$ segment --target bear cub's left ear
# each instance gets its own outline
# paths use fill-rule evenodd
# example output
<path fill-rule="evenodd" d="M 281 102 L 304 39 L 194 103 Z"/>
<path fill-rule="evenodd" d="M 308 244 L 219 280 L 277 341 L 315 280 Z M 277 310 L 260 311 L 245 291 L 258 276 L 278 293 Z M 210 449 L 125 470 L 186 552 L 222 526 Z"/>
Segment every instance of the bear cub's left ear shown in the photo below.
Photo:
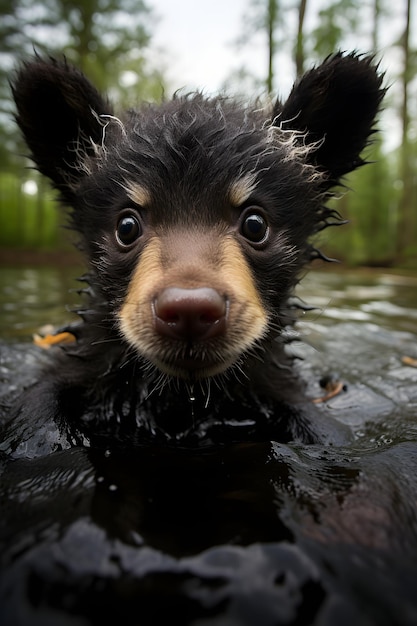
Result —
<path fill-rule="evenodd" d="M 100 115 L 112 113 L 110 105 L 98 92 L 83 74 L 63 61 L 36 58 L 21 67 L 12 83 L 12 90 L 17 109 L 16 120 L 30 149 L 32 157 L 40 172 L 49 177 L 64 196 L 71 195 L 70 188 L 80 175 L 79 166 L 80 156 L 94 154 L 94 143 L 100 144 L 102 138 L 103 124 L 99 119 Z"/>
<path fill-rule="evenodd" d="M 373 57 L 365 57 L 354 53 L 347 55 L 338 53 L 325 60 L 322 64 L 307 72 L 293 88 L 284 106 L 277 104 L 275 111 L 277 122 L 284 130 L 293 130 L 301 132 L 300 140 L 304 145 L 317 144 L 308 155 L 309 161 L 325 173 L 328 187 L 336 185 L 341 177 L 364 163 L 360 155 L 373 133 L 373 124 L 386 90 L 382 88 L 383 75 L 379 73 Z"/>

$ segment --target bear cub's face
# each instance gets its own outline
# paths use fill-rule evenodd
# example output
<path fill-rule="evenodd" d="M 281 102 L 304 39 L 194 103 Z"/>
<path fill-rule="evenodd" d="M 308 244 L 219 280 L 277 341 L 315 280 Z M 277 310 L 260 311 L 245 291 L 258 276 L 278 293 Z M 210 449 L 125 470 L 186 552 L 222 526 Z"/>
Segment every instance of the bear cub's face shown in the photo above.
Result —
<path fill-rule="evenodd" d="M 325 207 L 325 199 L 345 174 L 364 164 L 360 155 L 372 132 L 373 122 L 384 93 L 382 79 L 371 57 L 337 54 L 331 56 L 296 83 L 285 104 L 278 101 L 270 107 L 245 106 L 224 97 L 207 98 L 200 94 L 176 98 L 160 105 L 146 105 L 118 116 L 83 74 L 65 62 L 36 58 L 20 67 L 12 86 L 17 108 L 17 120 L 39 171 L 50 178 L 65 205 L 71 208 L 72 222 L 90 262 L 91 307 L 97 328 L 125 346 L 132 357 L 168 376 L 194 381 L 220 375 L 232 368 L 244 370 L 251 357 L 261 358 L 269 340 L 279 334 L 287 318 L 288 299 L 306 263 L 318 253 L 309 242 L 310 237 L 334 221 L 335 212 Z"/>
<path fill-rule="evenodd" d="M 242 365 L 242 359 L 255 355 L 266 337 L 278 334 L 282 326 L 280 315 L 289 291 L 306 259 L 307 238 L 314 230 L 320 208 L 322 173 L 305 159 L 311 149 L 297 142 L 297 133 L 283 131 L 270 120 L 265 122 L 266 111 L 252 113 L 224 100 L 209 101 L 197 96 L 176 101 L 145 113 L 133 113 L 119 119 L 103 117 L 103 140 L 95 149 L 94 156 L 86 155 L 81 168 L 89 174 L 79 182 L 75 190 L 78 225 L 97 270 L 97 277 L 124 341 L 141 357 L 169 376 L 191 380 L 208 378 Z"/>

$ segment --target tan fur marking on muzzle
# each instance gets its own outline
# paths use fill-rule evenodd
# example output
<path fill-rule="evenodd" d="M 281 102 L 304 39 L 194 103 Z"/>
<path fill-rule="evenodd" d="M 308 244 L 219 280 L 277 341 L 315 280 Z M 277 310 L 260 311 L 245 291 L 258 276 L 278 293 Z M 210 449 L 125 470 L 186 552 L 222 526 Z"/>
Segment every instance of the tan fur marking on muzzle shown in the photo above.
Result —
<path fill-rule="evenodd" d="M 177 232 L 177 245 L 172 244 L 176 234 L 172 232 L 168 235 L 169 243 L 162 237 L 153 237 L 145 247 L 132 278 L 126 299 L 119 312 L 119 324 L 121 332 L 132 347 L 164 373 L 181 378 L 205 378 L 219 374 L 235 364 L 266 332 L 268 324 L 268 315 L 261 301 L 250 267 L 233 235 L 202 232 L 201 239 L 195 241 L 194 246 L 186 245 L 191 233 Z M 205 341 L 196 340 L 193 349 L 196 364 L 195 369 L 179 365 L 186 359 L 190 347 L 187 342 L 162 336 L 155 330 L 154 303 L 158 294 L 168 287 L 192 288 L 207 287 L 215 289 L 224 298 L 227 305 L 227 325 L 225 333 Z"/>
<path fill-rule="evenodd" d="M 152 296 L 158 288 L 158 284 L 162 283 L 163 277 L 161 259 L 161 244 L 160 239 L 155 237 L 149 241 L 142 253 L 138 264 L 131 279 L 127 295 L 118 315 L 120 328 L 129 343 L 140 352 L 142 343 L 149 340 L 152 334 L 151 314 L 152 310 Z"/>
<path fill-rule="evenodd" d="M 231 303 L 231 313 L 234 317 L 233 324 L 233 330 L 241 346 L 242 351 L 255 341 L 264 335 L 268 321 L 268 316 L 263 305 L 253 277 L 251 269 L 237 241 L 231 236 L 227 236 L 223 243 L 223 256 L 221 266 L 221 274 L 232 288 L 234 296 Z"/>

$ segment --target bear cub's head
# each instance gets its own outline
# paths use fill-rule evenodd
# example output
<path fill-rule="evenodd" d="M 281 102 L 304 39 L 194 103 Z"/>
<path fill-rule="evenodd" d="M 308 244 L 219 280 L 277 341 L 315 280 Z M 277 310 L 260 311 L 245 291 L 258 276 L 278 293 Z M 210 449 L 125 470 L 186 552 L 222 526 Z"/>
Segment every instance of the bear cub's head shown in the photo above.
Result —
<path fill-rule="evenodd" d="M 13 83 L 18 122 L 38 169 L 52 181 L 64 204 L 70 208 L 73 226 L 81 236 L 81 247 L 88 256 L 94 290 L 93 303 L 101 317 L 96 323 L 124 345 L 128 353 L 167 376 L 188 380 L 211 378 L 235 368 L 244 369 L 251 356 L 261 356 L 267 342 L 278 334 L 285 323 L 286 304 L 304 266 L 316 252 L 308 239 L 331 221 L 334 213 L 324 205 L 330 191 L 343 176 L 363 163 L 360 154 L 368 142 L 383 93 L 381 76 L 370 57 L 335 54 L 298 81 L 284 104 L 278 101 L 268 108 L 245 106 L 229 98 L 188 95 L 157 105 L 147 105 L 118 115 L 82 74 L 64 62 L 37 58 L 21 66 Z"/>

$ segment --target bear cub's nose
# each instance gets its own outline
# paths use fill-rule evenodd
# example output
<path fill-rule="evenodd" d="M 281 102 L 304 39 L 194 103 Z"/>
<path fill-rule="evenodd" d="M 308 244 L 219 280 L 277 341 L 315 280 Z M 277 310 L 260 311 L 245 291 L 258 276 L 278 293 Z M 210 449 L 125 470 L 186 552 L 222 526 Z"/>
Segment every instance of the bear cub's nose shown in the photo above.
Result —
<path fill-rule="evenodd" d="M 209 287 L 194 288 L 190 289 L 174 287 L 169 287 L 161 291 L 155 299 L 153 304 L 155 329 L 160 335 L 187 341 L 201 341 L 224 334 L 226 330 L 227 305 L 226 298 L 213 288 Z"/>

